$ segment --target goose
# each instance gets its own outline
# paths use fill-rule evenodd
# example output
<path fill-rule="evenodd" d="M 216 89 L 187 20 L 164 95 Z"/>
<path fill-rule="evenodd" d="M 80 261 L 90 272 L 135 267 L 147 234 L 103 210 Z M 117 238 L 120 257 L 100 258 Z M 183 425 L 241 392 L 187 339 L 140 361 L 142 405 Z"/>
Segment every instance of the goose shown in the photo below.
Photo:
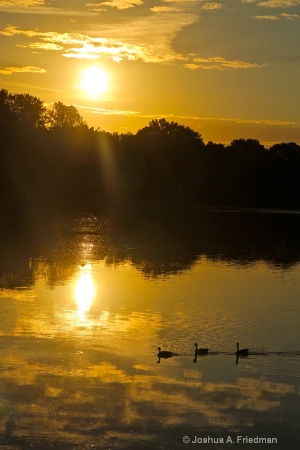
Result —
<path fill-rule="evenodd" d="M 249 353 L 249 349 L 247 348 L 239 349 L 239 342 L 237 342 L 237 348 L 236 355 L 239 356 L 248 356 Z"/>
<path fill-rule="evenodd" d="M 167 351 L 161 351 L 161 347 L 158 347 L 158 352 L 157 356 L 160 358 L 164 358 L 166 359 L 171 357 L 175 355 L 173 352 Z"/>
<path fill-rule="evenodd" d="M 193 345 L 196 347 L 195 350 L 195 355 L 207 355 L 209 353 L 209 349 L 207 348 L 199 348 L 198 350 L 198 344 L 196 343 Z"/>

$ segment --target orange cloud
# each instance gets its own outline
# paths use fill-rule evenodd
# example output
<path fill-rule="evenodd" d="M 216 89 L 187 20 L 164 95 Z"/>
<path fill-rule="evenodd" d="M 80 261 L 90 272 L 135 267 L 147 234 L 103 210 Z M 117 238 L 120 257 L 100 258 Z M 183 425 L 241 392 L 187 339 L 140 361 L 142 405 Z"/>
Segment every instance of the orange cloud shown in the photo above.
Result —
<path fill-rule="evenodd" d="M 222 4 L 219 3 L 209 2 L 204 4 L 203 5 L 201 9 L 206 10 L 212 10 L 221 9 L 223 8 Z"/>
<path fill-rule="evenodd" d="M 88 107 L 77 105 L 75 105 L 76 107 L 77 108 L 93 114 L 112 115 L 127 115 L 131 116 L 135 115 L 139 115 L 140 113 L 136 111 L 116 110 L 102 108 L 92 107 Z"/>
<path fill-rule="evenodd" d="M 43 6 L 45 5 L 45 1 L 43 0 L 2 0 L 1 3 L 1 7 L 11 8 L 12 7 L 30 7 Z"/>
<path fill-rule="evenodd" d="M 171 11 L 175 12 L 180 10 L 177 8 L 165 6 L 155 6 L 149 9 L 154 12 L 173 12 Z"/>
<path fill-rule="evenodd" d="M 185 64 L 185 67 L 189 69 L 193 69 L 216 70 L 222 70 L 225 68 L 246 69 L 248 68 L 263 67 L 264 65 L 237 60 L 226 60 L 222 57 L 198 58 L 193 58 L 193 62 Z"/>
<path fill-rule="evenodd" d="M 265 15 L 261 16 L 262 15 L 258 15 L 253 17 L 259 20 L 278 20 L 278 16 L 272 15 L 267 15 L 269 16 Z"/>
<path fill-rule="evenodd" d="M 16 35 L 25 35 L 29 37 L 32 37 L 37 35 L 37 32 L 32 30 L 25 30 L 27 31 L 22 30 L 18 27 L 11 25 L 7 25 L 5 29 L 2 31 L 0 31 L 0 35 L 8 36 L 10 37 Z"/>
<path fill-rule="evenodd" d="M 299 14 L 295 14 L 281 13 L 280 16 L 282 18 L 290 20 L 299 19 L 300 17 L 300 15 Z"/>
<path fill-rule="evenodd" d="M 143 1 L 141 0 L 109 0 L 98 4 L 100 5 L 104 5 L 117 8 L 117 9 L 121 10 L 131 8 L 137 5 L 139 5 L 143 4 Z"/>
<path fill-rule="evenodd" d="M 298 0 L 264 0 L 266 1 L 262 1 L 258 2 L 258 6 L 264 7 L 277 8 L 286 8 L 296 6 L 300 4 L 300 1 Z"/>
<path fill-rule="evenodd" d="M 277 15 L 260 15 L 254 16 L 255 19 L 262 20 L 277 20 L 281 19 L 292 20 L 299 19 L 300 17 L 300 15 L 296 14 L 281 13 Z"/>
<path fill-rule="evenodd" d="M 169 10 L 169 14 L 156 14 L 144 17 L 140 17 L 129 22 L 121 24 L 117 27 L 105 24 L 101 28 L 102 37 L 93 37 L 79 33 L 62 33 L 51 31 L 45 32 L 37 30 L 25 30 L 12 25 L 7 25 L 5 29 L 0 31 L 0 35 L 11 37 L 17 35 L 32 38 L 37 37 L 37 41 L 33 43 L 17 43 L 18 46 L 44 50 L 54 50 L 61 51 L 64 57 L 82 59 L 96 59 L 104 58 L 119 62 L 123 60 L 137 60 L 156 63 L 185 60 L 182 55 L 173 50 L 173 41 L 182 28 L 196 22 L 199 17 L 195 14 L 185 14 Z M 96 27 L 90 31 L 93 36 L 97 36 L 100 28 Z"/>
<path fill-rule="evenodd" d="M 45 50 L 52 50 L 56 51 L 64 49 L 63 48 L 63 47 L 54 43 L 48 43 L 38 42 L 40 43 L 35 42 L 27 45 L 20 44 L 16 44 L 17 46 L 18 47 L 23 48 L 27 48 Z"/>
<path fill-rule="evenodd" d="M 0 74 L 6 75 L 10 75 L 14 73 L 44 73 L 48 72 L 44 69 L 33 66 L 26 66 L 22 67 L 7 67 L 3 69 L 0 69 Z"/>

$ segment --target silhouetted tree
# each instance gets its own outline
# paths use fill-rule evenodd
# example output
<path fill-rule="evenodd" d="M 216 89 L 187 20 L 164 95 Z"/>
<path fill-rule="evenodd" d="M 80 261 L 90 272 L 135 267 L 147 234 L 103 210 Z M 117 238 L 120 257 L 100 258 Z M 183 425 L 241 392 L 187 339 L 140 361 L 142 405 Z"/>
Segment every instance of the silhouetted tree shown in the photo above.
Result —
<path fill-rule="evenodd" d="M 11 94 L 9 94 L 7 90 L 1 89 L 0 92 L 0 129 L 3 130 L 7 124 L 11 122 L 12 118 L 12 107 L 11 102 L 12 104 Z"/>
<path fill-rule="evenodd" d="M 27 94 L 14 94 L 13 105 L 13 111 L 18 120 L 22 127 L 43 128 L 45 127 L 45 118 L 46 108 L 41 100 L 31 95 Z"/>
<path fill-rule="evenodd" d="M 244 153 L 245 155 L 246 151 L 249 155 L 251 152 L 253 156 L 256 152 L 256 154 L 265 150 L 264 146 L 257 140 L 255 139 L 245 139 L 239 138 L 241 139 L 236 139 L 232 141 L 230 145 L 229 144 L 228 149 L 236 151 L 240 151 Z"/>
<path fill-rule="evenodd" d="M 189 127 L 188 126 L 180 125 L 176 122 L 172 121 L 173 122 L 169 122 L 164 118 L 156 119 L 149 122 L 149 125 L 143 128 L 137 132 L 136 136 L 156 136 L 160 137 L 165 136 L 180 138 L 183 138 L 187 140 L 197 140 L 202 141 L 202 138 L 200 134 Z"/>
<path fill-rule="evenodd" d="M 224 151 L 225 147 L 225 145 L 221 143 L 215 143 L 211 141 L 208 141 L 206 145 L 206 149 L 210 151 L 214 151 L 218 150 L 220 151 Z"/>
<path fill-rule="evenodd" d="M 282 143 L 276 144 L 270 147 L 269 151 L 275 159 L 285 161 L 285 162 L 292 161 L 298 161 L 299 163 L 300 155 L 300 146 L 293 142 L 288 142 L 290 143 Z"/>
<path fill-rule="evenodd" d="M 64 105 L 61 101 L 54 103 L 52 110 L 48 111 L 49 124 L 50 128 L 66 128 L 64 127 L 73 128 L 78 128 L 87 127 L 86 122 L 85 122 L 75 106 L 72 105 L 68 106 Z"/>
<path fill-rule="evenodd" d="M 44 129 L 46 121 L 46 108 L 41 100 L 34 96 L 27 94 L 12 94 L 3 89 L 0 92 L 0 125 L 1 129 L 15 130 L 18 129 L 18 131 L 26 129 L 28 130 L 33 129 Z"/>

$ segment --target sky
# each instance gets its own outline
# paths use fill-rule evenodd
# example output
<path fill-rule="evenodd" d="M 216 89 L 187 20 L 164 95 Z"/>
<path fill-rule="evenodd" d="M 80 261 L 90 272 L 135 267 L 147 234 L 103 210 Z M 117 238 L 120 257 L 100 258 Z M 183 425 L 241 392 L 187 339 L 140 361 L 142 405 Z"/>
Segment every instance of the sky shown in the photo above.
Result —
<path fill-rule="evenodd" d="M 257 139 L 266 146 L 281 142 L 300 142 L 300 0 L 103 0 L 0 0 L 0 88 L 13 93 L 27 93 L 39 97 L 50 109 L 54 102 L 60 101 L 67 105 L 74 105 L 89 125 L 110 132 L 135 133 L 154 119 L 163 118 L 188 126 L 202 135 L 204 141 L 227 143 L 239 138 Z"/>

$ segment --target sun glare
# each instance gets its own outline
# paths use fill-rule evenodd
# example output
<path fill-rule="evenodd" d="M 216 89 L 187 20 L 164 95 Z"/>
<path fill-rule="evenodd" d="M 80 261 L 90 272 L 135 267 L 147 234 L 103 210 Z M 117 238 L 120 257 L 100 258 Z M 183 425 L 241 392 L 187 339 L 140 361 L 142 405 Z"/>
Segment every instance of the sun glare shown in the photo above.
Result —
<path fill-rule="evenodd" d="M 91 266 L 87 264 L 80 272 L 79 277 L 76 284 L 75 291 L 75 296 L 77 304 L 78 309 L 78 313 L 80 316 L 84 316 L 84 313 L 88 311 L 92 303 L 95 293 L 95 288 L 91 273 Z"/>
<path fill-rule="evenodd" d="M 82 77 L 81 84 L 82 89 L 86 91 L 90 96 L 95 97 L 102 93 L 106 90 L 108 85 L 107 74 L 101 69 L 97 67 L 92 67 L 85 70 Z"/>

